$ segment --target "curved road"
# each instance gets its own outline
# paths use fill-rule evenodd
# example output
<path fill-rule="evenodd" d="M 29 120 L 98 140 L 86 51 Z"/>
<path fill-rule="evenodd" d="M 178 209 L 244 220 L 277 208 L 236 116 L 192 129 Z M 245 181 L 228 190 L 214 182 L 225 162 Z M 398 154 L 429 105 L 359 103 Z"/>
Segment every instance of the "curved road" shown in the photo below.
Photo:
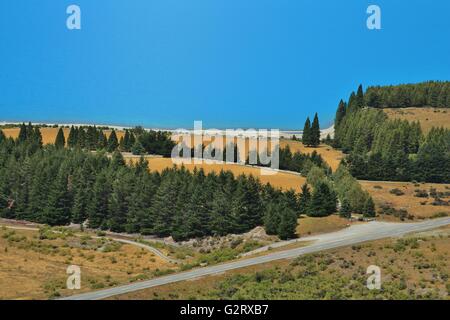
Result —
<path fill-rule="evenodd" d="M 236 269 L 278 260 L 295 258 L 302 255 L 340 247 L 352 245 L 368 241 L 404 235 L 408 233 L 424 231 L 448 225 L 450 225 L 450 217 L 448 218 L 438 219 L 415 223 L 388 223 L 372 222 L 361 226 L 355 225 L 343 231 L 327 234 L 326 236 L 319 238 L 312 244 L 304 247 L 271 253 L 266 255 L 198 269 L 157 278 L 150 280 L 116 287 L 62 298 L 64 300 L 97 300 L 144 289 L 181 281 L 189 280 L 205 276 L 223 273 L 223 272 Z"/>

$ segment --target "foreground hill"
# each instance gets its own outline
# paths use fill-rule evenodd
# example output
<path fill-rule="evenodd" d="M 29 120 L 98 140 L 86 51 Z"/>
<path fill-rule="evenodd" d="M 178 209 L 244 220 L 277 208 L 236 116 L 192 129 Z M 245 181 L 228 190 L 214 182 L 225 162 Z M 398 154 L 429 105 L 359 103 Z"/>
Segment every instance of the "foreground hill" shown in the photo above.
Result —
<path fill-rule="evenodd" d="M 448 278 L 450 247 L 450 228 L 446 227 L 437 230 L 413 234 L 399 239 L 380 240 L 300 257 L 292 261 L 278 261 L 228 272 L 221 275 L 206 277 L 187 282 L 180 282 L 117 296 L 112 299 L 172 299 L 275 299 L 448 299 L 450 292 L 450 283 Z M 382 271 L 382 290 L 371 290 L 366 287 L 367 276 L 366 271 L 369 265 L 378 265 Z"/>

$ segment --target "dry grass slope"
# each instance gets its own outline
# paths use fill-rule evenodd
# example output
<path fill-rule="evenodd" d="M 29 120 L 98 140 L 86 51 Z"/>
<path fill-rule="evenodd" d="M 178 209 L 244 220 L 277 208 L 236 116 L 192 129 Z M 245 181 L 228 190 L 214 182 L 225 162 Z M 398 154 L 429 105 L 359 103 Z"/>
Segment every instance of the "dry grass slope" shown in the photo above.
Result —
<path fill-rule="evenodd" d="M 439 127 L 450 128 L 450 109 L 442 108 L 393 108 L 391 109 L 384 109 L 385 113 L 390 117 L 388 118 L 406 120 L 411 122 L 415 121 L 419 121 L 424 132 L 424 133 L 428 133 L 432 127 Z"/>
<path fill-rule="evenodd" d="M 84 292 L 153 277 L 155 271 L 175 267 L 146 250 L 131 245 L 123 244 L 112 241 L 91 238 L 87 235 L 80 237 L 68 234 L 64 236 L 54 233 L 49 233 L 54 239 L 41 239 L 38 231 L 12 230 L 0 227 L 0 299 L 43 299 L 55 297 L 62 295 L 70 295 L 74 292 L 66 289 L 66 270 L 69 265 L 78 265 L 81 269 L 81 290 L 76 292 Z"/>
<path fill-rule="evenodd" d="M 371 194 L 378 208 L 383 205 L 388 205 L 398 210 L 403 209 L 407 210 L 409 214 L 413 215 L 416 218 L 429 218 L 437 214 L 442 212 L 450 215 L 450 206 L 441 206 L 431 205 L 434 199 L 431 197 L 427 198 L 415 197 L 416 190 L 423 190 L 429 192 L 432 187 L 439 192 L 446 192 L 450 191 L 450 184 L 432 184 L 426 183 L 420 184 L 416 184 L 408 182 L 386 182 L 364 181 L 359 181 L 362 187 Z M 404 193 L 403 195 L 396 195 L 390 191 L 397 189 Z"/>

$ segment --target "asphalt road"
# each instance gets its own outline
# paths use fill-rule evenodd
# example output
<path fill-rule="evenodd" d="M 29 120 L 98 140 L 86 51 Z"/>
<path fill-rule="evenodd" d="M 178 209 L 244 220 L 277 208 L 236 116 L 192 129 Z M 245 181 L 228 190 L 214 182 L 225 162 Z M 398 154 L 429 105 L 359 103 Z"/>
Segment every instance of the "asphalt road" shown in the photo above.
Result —
<path fill-rule="evenodd" d="M 352 245 L 368 241 L 399 236 L 409 233 L 429 230 L 450 224 L 450 217 L 448 218 L 438 219 L 415 223 L 379 223 L 375 222 L 366 224 L 361 227 L 355 226 L 349 229 L 345 232 L 336 232 L 317 239 L 314 243 L 303 247 L 270 253 L 263 256 L 245 259 L 213 266 L 195 269 L 190 271 L 165 276 L 146 281 L 106 289 L 72 296 L 64 298 L 62 300 L 97 300 L 144 289 L 197 278 L 210 275 L 219 274 L 227 271 L 284 259 L 291 259 L 302 255 L 340 247 Z"/>

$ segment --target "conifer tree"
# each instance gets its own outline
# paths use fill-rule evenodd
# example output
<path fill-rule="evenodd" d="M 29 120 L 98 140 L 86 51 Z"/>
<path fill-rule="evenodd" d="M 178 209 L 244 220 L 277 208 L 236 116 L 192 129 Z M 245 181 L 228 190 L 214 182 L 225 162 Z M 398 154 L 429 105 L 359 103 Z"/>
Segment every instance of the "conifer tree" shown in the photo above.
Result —
<path fill-rule="evenodd" d="M 76 146 L 77 142 L 76 134 L 76 130 L 74 126 L 72 125 L 70 129 L 68 137 L 67 142 L 68 147 L 72 148 Z"/>
<path fill-rule="evenodd" d="M 280 221 L 277 230 L 277 234 L 281 240 L 283 240 L 292 239 L 296 237 L 297 217 L 296 213 L 288 207 L 282 206 L 281 205 L 280 212 Z"/>
<path fill-rule="evenodd" d="M 310 205 L 311 197 L 310 189 L 309 188 L 307 183 L 305 183 L 302 187 L 301 189 L 301 193 L 299 197 L 299 210 L 300 214 L 308 214 Z"/>
<path fill-rule="evenodd" d="M 280 223 L 280 206 L 273 203 L 270 203 L 266 208 L 265 214 L 264 217 L 264 224 L 265 230 L 268 235 L 277 235 L 278 233 L 278 227 Z"/>
<path fill-rule="evenodd" d="M 89 227 L 93 228 L 97 228 L 106 229 L 109 210 L 109 196 L 111 192 L 111 188 L 109 180 L 106 171 L 101 171 L 97 176 L 93 188 L 92 197 L 88 205 L 88 211 Z"/>
<path fill-rule="evenodd" d="M 108 143 L 106 135 L 102 132 L 100 132 L 99 136 L 98 145 L 98 149 L 102 150 L 107 148 Z"/>
<path fill-rule="evenodd" d="M 55 141 L 55 146 L 58 148 L 64 148 L 65 144 L 65 140 L 64 133 L 62 128 L 59 128 Z"/>
<path fill-rule="evenodd" d="M 255 179 L 251 175 L 248 179 L 241 175 L 238 179 L 238 185 L 234 195 L 234 199 L 232 209 L 233 218 L 235 225 L 235 231 L 240 232 L 245 232 L 261 224 L 263 215 L 262 204 L 259 192 L 258 191 Z"/>
<path fill-rule="evenodd" d="M 86 146 L 86 133 L 83 127 L 79 127 L 78 129 L 77 136 L 77 147 L 84 149 Z"/>
<path fill-rule="evenodd" d="M 315 147 L 317 147 L 320 143 L 320 127 L 318 115 L 316 112 L 310 131 L 310 146 Z"/>
<path fill-rule="evenodd" d="M 304 127 L 302 137 L 302 141 L 305 146 L 310 146 L 312 141 L 311 140 L 311 123 L 309 117 L 307 117 Z"/>
<path fill-rule="evenodd" d="M 356 108 L 360 109 L 361 108 L 364 106 L 364 93 L 362 85 L 359 85 L 356 96 L 355 103 Z"/>
<path fill-rule="evenodd" d="M 130 143 L 130 134 L 129 130 L 125 130 L 125 133 L 122 142 L 122 147 L 123 151 L 129 152 L 131 149 L 133 145 L 131 144 Z"/>
<path fill-rule="evenodd" d="M 132 147 L 131 151 L 133 155 L 140 155 L 144 154 L 144 148 L 140 142 L 141 141 L 137 140 Z"/>
<path fill-rule="evenodd" d="M 344 101 L 342 100 L 341 99 L 338 108 L 336 112 L 335 123 L 335 128 L 339 127 L 339 125 L 345 116 L 346 114 L 346 105 Z"/>
<path fill-rule="evenodd" d="M 211 234 L 219 236 L 224 236 L 232 230 L 231 215 L 231 204 L 229 200 L 231 196 L 221 190 L 217 190 L 214 195 L 213 200 L 211 207 L 211 220 L 210 224 Z"/>
<path fill-rule="evenodd" d="M 339 211 L 339 215 L 344 218 L 351 218 L 351 207 L 350 203 L 347 198 L 343 198 L 345 199 L 343 200 Z"/>
<path fill-rule="evenodd" d="M 71 220 L 70 207 L 71 206 L 70 199 L 70 195 L 68 189 L 68 172 L 67 168 L 64 164 L 63 166 L 61 166 L 55 179 L 49 190 L 48 202 L 43 214 L 44 216 L 44 223 L 54 226 L 59 225 L 64 225 L 69 224 Z"/>
<path fill-rule="evenodd" d="M 128 200 L 131 192 L 130 188 L 132 187 L 132 176 L 128 174 L 127 170 L 124 168 L 119 170 L 115 180 L 113 181 L 112 185 L 111 194 L 109 195 L 108 208 L 108 226 L 111 231 L 116 232 L 124 232 L 127 224 L 127 216 L 129 204 Z"/>
<path fill-rule="evenodd" d="M 20 127 L 20 129 L 18 137 L 18 141 L 21 142 L 25 142 L 27 139 L 27 128 L 25 124 L 26 123 L 22 123 Z"/>
<path fill-rule="evenodd" d="M 108 141 L 107 148 L 108 152 L 114 152 L 118 147 L 119 146 L 117 136 L 115 130 L 113 129 L 108 139 Z"/>
<path fill-rule="evenodd" d="M 177 189 L 174 182 L 172 177 L 168 177 L 163 180 L 154 197 L 153 202 L 151 208 L 151 214 L 153 215 L 154 219 L 153 233 L 158 236 L 162 237 L 166 237 L 171 235 L 174 225 L 174 213 L 177 209 L 176 202 L 172 200 L 177 198 Z"/>
<path fill-rule="evenodd" d="M 322 217 L 327 216 L 333 214 L 336 210 L 336 200 L 337 202 L 336 196 L 330 188 L 327 183 L 323 182 L 319 182 L 315 188 L 312 195 L 309 211 L 309 215 L 315 217 Z"/>
<path fill-rule="evenodd" d="M 367 217 L 375 217 L 376 214 L 375 209 L 375 205 L 373 200 L 372 197 L 368 196 L 366 201 L 364 205 L 364 216 Z"/>

